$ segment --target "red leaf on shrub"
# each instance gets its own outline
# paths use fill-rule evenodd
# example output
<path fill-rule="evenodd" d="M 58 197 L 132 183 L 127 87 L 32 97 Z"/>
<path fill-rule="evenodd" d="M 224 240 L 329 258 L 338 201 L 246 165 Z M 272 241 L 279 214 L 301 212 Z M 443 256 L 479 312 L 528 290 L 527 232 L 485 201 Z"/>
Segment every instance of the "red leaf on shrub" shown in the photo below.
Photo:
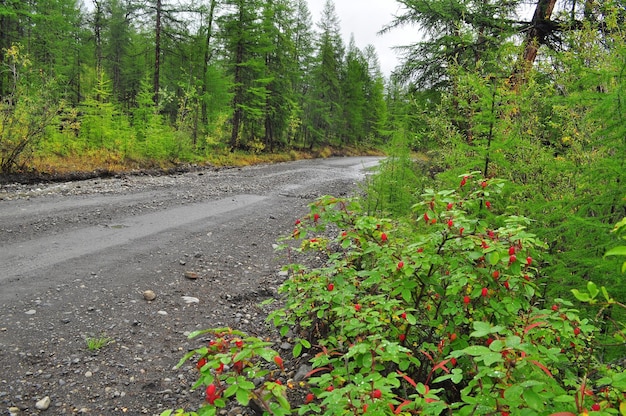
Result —
<path fill-rule="evenodd" d="M 447 363 L 451 360 L 443 360 L 435 365 L 432 370 L 433 372 L 438 369 L 442 369 L 443 370 L 447 373 L 449 373 L 449 369 L 446 367 Z"/>
<path fill-rule="evenodd" d="M 408 400 L 404 400 L 401 404 L 397 406 L 394 412 L 394 414 L 400 414 L 401 411 L 404 406 L 408 405 L 413 403 L 413 402 Z"/>
<path fill-rule="evenodd" d="M 535 322 L 535 323 L 528 325 L 524 330 L 524 334 L 526 334 L 532 329 L 538 326 L 545 324 L 545 322 Z"/>
<path fill-rule="evenodd" d="M 401 376 L 414 388 L 416 388 L 417 384 L 412 378 L 407 375 L 403 373 L 399 370 L 397 370 L 397 373 Z"/>
<path fill-rule="evenodd" d="M 535 360 L 531 360 L 529 361 L 537 366 L 546 373 L 549 377 L 553 378 L 553 376 L 547 367 L 541 363 Z"/>

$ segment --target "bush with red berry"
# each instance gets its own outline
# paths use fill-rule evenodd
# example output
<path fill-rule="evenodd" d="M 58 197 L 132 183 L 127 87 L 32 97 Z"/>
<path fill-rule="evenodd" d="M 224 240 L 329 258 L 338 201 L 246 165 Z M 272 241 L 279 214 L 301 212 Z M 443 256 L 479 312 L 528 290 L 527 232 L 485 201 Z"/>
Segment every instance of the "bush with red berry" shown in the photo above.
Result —
<path fill-rule="evenodd" d="M 394 220 L 365 215 L 357 199 L 322 198 L 312 205 L 310 215 L 295 222 L 297 227 L 284 245 L 297 260 L 299 253 L 312 252 L 324 261 L 324 266 L 312 268 L 296 263 L 287 266 L 290 276 L 280 289 L 285 301 L 269 318 L 294 345 L 293 356 L 308 352 L 312 368 L 306 381 L 306 397 L 302 403 L 286 403 L 280 398 L 286 387 L 272 384 L 272 370 L 264 370 L 251 359 L 255 354 L 271 364 L 277 355 L 265 345 L 244 355 L 230 337 L 219 348 L 209 346 L 195 354 L 205 359 L 197 385 L 208 386 L 205 408 L 222 407 L 227 396 L 246 404 L 254 397 L 267 401 L 266 414 L 401 415 L 574 415 L 592 412 L 599 415 L 626 414 L 626 374 L 620 366 L 603 364 L 596 355 L 597 317 L 583 317 L 570 301 L 559 299 L 546 305 L 537 282 L 543 242 L 526 229 L 530 220 L 510 213 L 500 197 L 503 181 L 482 178 L 478 172 L 461 176 L 457 189 L 424 192 L 412 218 Z M 579 299 L 604 308 L 617 303 L 605 290 L 590 283 L 585 291 L 574 292 Z M 267 377 L 268 381 L 259 388 L 250 384 L 250 377 Z M 245 362 L 243 370 L 236 367 L 237 361 Z"/>

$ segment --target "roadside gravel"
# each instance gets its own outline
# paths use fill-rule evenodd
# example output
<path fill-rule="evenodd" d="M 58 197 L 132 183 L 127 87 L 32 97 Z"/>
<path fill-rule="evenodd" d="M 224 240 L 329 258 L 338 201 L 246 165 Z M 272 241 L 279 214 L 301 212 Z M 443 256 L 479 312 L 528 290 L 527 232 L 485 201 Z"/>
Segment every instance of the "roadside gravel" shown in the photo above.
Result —
<path fill-rule="evenodd" d="M 203 401 L 202 392 L 190 390 L 197 375 L 194 366 L 173 367 L 187 350 L 200 346 L 201 340 L 187 340 L 190 331 L 211 327 L 230 326 L 273 341 L 288 357 L 289 347 L 264 320 L 270 309 L 260 306 L 261 301 L 276 296 L 276 290 L 284 278 L 279 268 L 288 260 L 272 248 L 276 240 L 292 230 L 294 220 L 307 212 L 309 203 L 323 194 L 344 195 L 354 192 L 363 177 L 363 168 L 377 163 L 374 157 L 301 161 L 236 169 L 201 169 L 167 175 L 139 174 L 56 183 L 0 184 L 0 260 L 6 258 L 0 268 L 0 414 L 158 415 L 163 409 L 183 407 L 194 410 Z M 106 233 L 118 233 L 129 238 L 122 243 L 101 245 Z M 99 349 L 88 350 L 87 339 L 105 338 L 111 342 Z M 231 406 L 224 414 L 254 414 L 251 410 Z M 69 236 L 82 236 L 78 246 L 67 245 Z M 153 291 L 156 298 L 150 302 L 143 297 L 146 290 Z M 287 364 L 291 375 L 300 368 L 296 362 Z M 231 208 L 215 209 L 213 204 L 223 204 Z M 172 220 L 171 215 L 190 216 Z M 42 253 L 28 253 L 35 247 Z M 171 227 L 162 222 L 173 220 Z"/>

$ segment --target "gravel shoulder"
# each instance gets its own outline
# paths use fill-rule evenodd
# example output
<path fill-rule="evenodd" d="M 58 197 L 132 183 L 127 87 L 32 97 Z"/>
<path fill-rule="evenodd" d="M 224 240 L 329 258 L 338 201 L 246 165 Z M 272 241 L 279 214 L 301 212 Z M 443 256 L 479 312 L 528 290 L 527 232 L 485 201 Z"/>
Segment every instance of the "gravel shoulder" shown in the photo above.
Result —
<path fill-rule="evenodd" d="M 274 296 L 283 278 L 278 271 L 288 260 L 272 247 L 279 237 L 290 233 L 295 219 L 307 212 L 309 203 L 325 193 L 340 196 L 353 192 L 363 178 L 365 168 L 375 165 L 379 158 L 332 158 L 235 169 L 208 169 L 170 175 L 125 175 L 109 178 L 34 185 L 0 184 L 0 414 L 158 415 L 164 408 L 195 408 L 203 401 L 201 392 L 191 390 L 196 374 L 191 365 L 173 368 L 185 352 L 200 345 L 185 336 L 192 330 L 228 325 L 254 335 L 275 340 L 282 347 L 273 330 L 264 320 L 269 310 L 259 303 Z M 90 352 L 85 339 L 105 337 L 112 341 L 102 348 Z M 151 289 L 157 298 L 147 302 L 142 293 Z M 249 409 L 230 409 L 230 414 L 252 414 Z"/>

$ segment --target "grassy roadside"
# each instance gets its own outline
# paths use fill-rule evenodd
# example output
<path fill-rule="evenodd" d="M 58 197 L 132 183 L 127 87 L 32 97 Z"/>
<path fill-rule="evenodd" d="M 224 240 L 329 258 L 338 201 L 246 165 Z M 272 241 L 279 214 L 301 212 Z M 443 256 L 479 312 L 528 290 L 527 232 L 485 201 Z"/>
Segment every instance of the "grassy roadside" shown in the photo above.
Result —
<path fill-rule="evenodd" d="M 195 160 L 186 161 L 178 160 L 139 160 L 124 158 L 116 154 L 104 151 L 97 151 L 79 155 L 62 156 L 51 154 L 31 157 L 30 171 L 36 174 L 57 176 L 61 176 L 83 172 L 99 172 L 111 174 L 141 170 L 169 170 L 184 165 L 189 165 L 223 167 L 240 167 L 259 164 L 276 163 L 305 159 L 356 156 L 379 156 L 384 155 L 384 151 L 377 149 L 343 148 L 323 147 L 315 150 L 291 150 L 272 153 L 255 153 L 239 151 L 234 152 L 224 151 L 216 152 L 203 159 L 199 158 Z"/>

